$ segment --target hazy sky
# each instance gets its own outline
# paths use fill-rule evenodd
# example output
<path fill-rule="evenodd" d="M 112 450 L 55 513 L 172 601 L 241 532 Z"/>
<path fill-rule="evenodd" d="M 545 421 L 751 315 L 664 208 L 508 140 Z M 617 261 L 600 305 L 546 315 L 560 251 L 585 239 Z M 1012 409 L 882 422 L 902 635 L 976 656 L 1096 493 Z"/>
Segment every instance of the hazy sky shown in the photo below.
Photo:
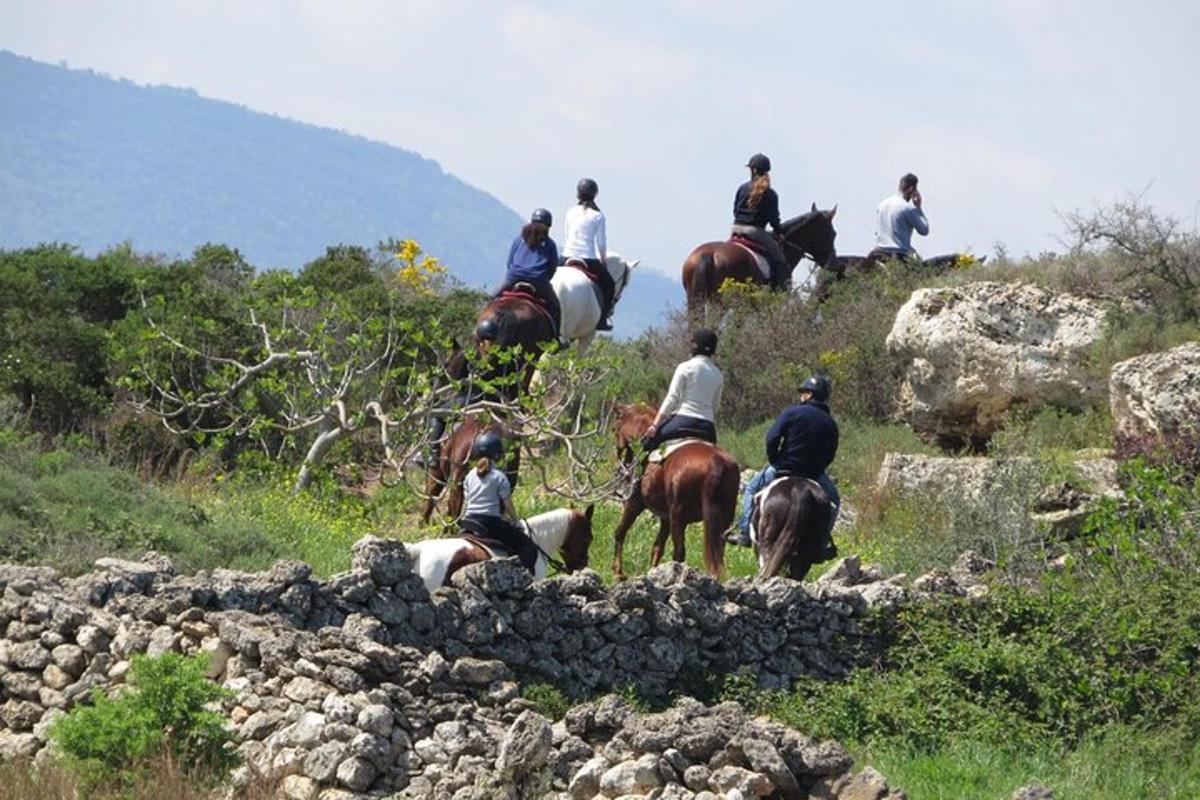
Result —
<path fill-rule="evenodd" d="M 612 247 L 673 275 L 692 246 L 727 234 L 732 196 L 751 152 L 767 152 L 785 216 L 838 203 L 839 252 L 863 252 L 873 244 L 874 208 L 906 170 L 918 173 L 933 234 L 916 244 L 926 254 L 966 249 L 989 253 L 1001 241 L 1015 254 L 1056 248 L 1061 226 L 1054 212 L 1095 205 L 1135 190 L 1160 209 L 1195 222 L 1200 204 L 1200 47 L 1200 4 L 1186 0 L 1131 3 L 1106 0 L 929 1 L 918 3 L 718 2 L 714 0 L 559 2 L 195 0 L 112 0 L 85 2 L 0 0 L 0 47 L 42 60 L 86 67 L 142 82 L 194 87 L 203 95 L 363 135 L 417 151 L 524 213 L 541 204 L 561 215 L 582 175 L 597 178 Z"/>

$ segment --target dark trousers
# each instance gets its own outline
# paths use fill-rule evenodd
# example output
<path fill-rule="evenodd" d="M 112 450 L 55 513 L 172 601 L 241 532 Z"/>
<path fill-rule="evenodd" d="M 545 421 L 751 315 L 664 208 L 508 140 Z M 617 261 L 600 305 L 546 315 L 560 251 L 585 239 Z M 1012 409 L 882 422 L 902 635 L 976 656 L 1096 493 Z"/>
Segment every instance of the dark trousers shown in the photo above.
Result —
<path fill-rule="evenodd" d="M 534 281 L 530 280 L 522 280 L 516 282 L 525 283 L 532 287 L 536 296 L 540 299 L 551 316 L 555 330 L 555 334 L 559 335 L 561 331 L 561 310 L 558 298 L 549 280 Z M 497 296 L 503 292 L 512 288 L 515 283 L 506 280 L 497 292 Z"/>
<path fill-rule="evenodd" d="M 582 261 L 587 265 L 589 273 L 593 276 L 600 290 L 601 314 L 601 320 L 607 319 L 611 315 L 615 292 L 615 282 L 606 265 L 601 260 L 593 258 L 581 258 L 573 257 L 569 259 L 564 257 L 560 261 L 560 266 L 565 265 L 568 260 L 577 260 Z"/>
<path fill-rule="evenodd" d="M 463 517 L 460 521 L 460 526 L 463 531 L 488 543 L 497 545 L 511 555 L 516 555 L 531 573 L 535 569 L 538 552 L 536 545 L 518 524 L 502 517 L 490 515 L 472 515 Z"/>
<path fill-rule="evenodd" d="M 673 439 L 692 438 L 698 438 L 716 444 L 717 440 L 715 425 L 711 421 L 684 415 L 676 414 L 668 418 L 657 430 L 654 436 L 642 438 L 642 444 L 644 451 L 650 451 Z"/>

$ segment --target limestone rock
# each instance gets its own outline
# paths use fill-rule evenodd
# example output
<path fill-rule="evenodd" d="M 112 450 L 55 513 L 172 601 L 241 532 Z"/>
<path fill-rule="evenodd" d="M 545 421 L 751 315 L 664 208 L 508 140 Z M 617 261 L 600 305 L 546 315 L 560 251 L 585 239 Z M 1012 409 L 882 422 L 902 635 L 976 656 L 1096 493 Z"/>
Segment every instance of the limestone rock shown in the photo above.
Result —
<path fill-rule="evenodd" d="M 654 789 L 661 787 L 664 783 L 658 765 L 658 757 L 653 754 L 646 754 L 635 760 L 622 762 L 606 770 L 600 778 L 600 791 L 608 798 L 629 794 L 638 794 L 643 795 Z"/>
<path fill-rule="evenodd" d="M 539 714 L 527 709 L 512 723 L 500 745 L 498 758 L 496 764 L 498 770 L 519 780 L 534 773 L 546 764 L 551 750 L 553 737 L 550 722 Z"/>
<path fill-rule="evenodd" d="M 1109 387 L 1110 406 L 1118 439 L 1136 439 L 1141 437 L 1170 440 L 1181 434 L 1200 439 L 1200 342 L 1191 342 L 1167 351 L 1139 356 L 1114 365 L 1110 374 Z"/>
<path fill-rule="evenodd" d="M 899 410 L 917 432 L 949 442 L 984 442 L 1001 425 L 1008 409 L 1016 405 L 1034 408 L 1045 405 L 1076 409 L 1102 406 L 1107 399 L 1104 384 L 1088 372 L 1088 360 L 1092 347 L 1102 335 L 1107 309 L 1098 301 L 1029 285 L 982 282 L 961 286 L 917 290 L 899 311 L 887 340 L 888 351 L 903 360 L 905 371 Z"/>
<path fill-rule="evenodd" d="M 1012 800 L 1054 800 L 1055 795 L 1053 791 L 1039 782 L 1035 781 L 1033 783 L 1020 787 L 1013 792 Z"/>

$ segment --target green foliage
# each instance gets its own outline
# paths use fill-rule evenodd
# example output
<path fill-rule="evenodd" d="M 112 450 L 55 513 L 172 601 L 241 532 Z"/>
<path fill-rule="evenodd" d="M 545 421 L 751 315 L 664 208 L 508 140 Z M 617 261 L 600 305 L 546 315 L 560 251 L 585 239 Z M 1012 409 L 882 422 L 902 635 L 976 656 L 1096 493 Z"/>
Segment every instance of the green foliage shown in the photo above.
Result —
<path fill-rule="evenodd" d="M 1020 407 L 1011 411 L 1005 424 L 989 441 L 989 454 L 998 457 L 1031 456 L 1043 458 L 1054 452 L 1067 454 L 1086 449 L 1112 450 L 1112 419 L 1106 410 L 1089 409 L 1082 412 L 1074 412 L 1053 407 L 1044 407 L 1033 411 Z"/>
<path fill-rule="evenodd" d="M 158 658 L 134 655 L 130 671 L 132 690 L 111 698 L 96 688 L 91 705 L 78 706 L 54 724 L 49 734 L 62 754 L 88 781 L 100 784 L 127 781 L 163 751 L 217 779 L 223 778 L 238 761 L 232 746 L 234 738 L 221 714 L 207 709 L 208 705 L 233 695 L 204 677 L 208 656 L 185 657 L 171 652 Z"/>
<path fill-rule="evenodd" d="M 572 705 L 570 698 L 560 689 L 553 685 L 545 683 L 524 684 L 521 691 L 521 696 L 534 703 L 535 711 L 549 719 L 557 721 L 563 718 Z"/>
<path fill-rule="evenodd" d="M 1200 730 L 1200 676 L 1194 668 L 1200 632 L 1200 585 L 1195 580 L 1200 494 L 1196 485 L 1181 485 L 1166 471 L 1136 464 L 1128 472 L 1127 502 L 1107 504 L 1094 518 L 1068 569 L 1045 575 L 1038 587 L 998 585 L 982 600 L 935 598 L 874 621 L 885 645 L 873 663 L 838 685 L 804 680 L 790 693 L 737 690 L 730 693 L 803 730 L 839 739 L 859 748 L 937 754 L 967 743 L 1006 755 L 1076 749 L 1111 731 L 1177 731 L 1184 741 L 1193 741 Z"/>

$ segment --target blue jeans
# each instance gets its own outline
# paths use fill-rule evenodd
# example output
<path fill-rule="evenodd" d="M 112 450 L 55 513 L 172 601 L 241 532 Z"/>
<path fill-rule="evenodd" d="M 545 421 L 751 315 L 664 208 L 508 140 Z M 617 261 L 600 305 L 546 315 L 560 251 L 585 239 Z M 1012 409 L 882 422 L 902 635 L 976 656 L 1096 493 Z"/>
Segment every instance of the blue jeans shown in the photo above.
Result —
<path fill-rule="evenodd" d="M 772 482 L 777 476 L 777 471 L 773 466 L 769 465 L 751 478 L 747 485 L 743 496 L 742 511 L 737 521 L 738 529 L 745 535 L 749 535 L 753 496 Z M 832 505 L 832 511 L 827 535 L 830 541 L 832 530 L 840 509 L 840 495 L 835 485 L 824 471 L 818 478 L 817 482 L 829 497 Z"/>

